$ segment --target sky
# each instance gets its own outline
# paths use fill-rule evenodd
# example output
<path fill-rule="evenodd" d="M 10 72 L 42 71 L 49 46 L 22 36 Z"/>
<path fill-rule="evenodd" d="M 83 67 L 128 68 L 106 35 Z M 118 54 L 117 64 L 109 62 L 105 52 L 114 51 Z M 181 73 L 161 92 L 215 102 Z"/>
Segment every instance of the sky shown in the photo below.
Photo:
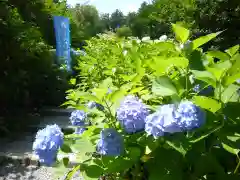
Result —
<path fill-rule="evenodd" d="M 147 0 L 89 0 L 89 4 L 96 6 L 96 7 L 100 13 L 111 13 L 115 11 L 116 9 L 120 9 L 125 15 L 128 13 L 133 11 L 137 11 L 138 9 L 142 3 L 143 2 Z M 88 1 L 86 0 L 67 0 L 69 4 L 73 6 L 77 3 L 79 3 L 81 4 Z"/>

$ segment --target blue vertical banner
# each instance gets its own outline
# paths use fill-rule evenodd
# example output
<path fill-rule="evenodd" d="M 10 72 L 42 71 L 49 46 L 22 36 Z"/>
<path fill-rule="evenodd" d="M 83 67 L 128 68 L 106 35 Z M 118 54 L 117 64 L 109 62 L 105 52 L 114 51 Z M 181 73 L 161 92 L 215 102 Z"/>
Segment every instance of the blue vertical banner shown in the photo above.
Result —
<path fill-rule="evenodd" d="M 61 16 L 55 16 L 53 17 L 55 33 L 56 41 L 56 53 L 58 60 L 61 64 L 65 64 L 67 66 L 67 70 L 71 70 L 71 57 L 70 50 L 71 46 L 70 41 L 70 26 L 69 19 L 65 17 Z"/>

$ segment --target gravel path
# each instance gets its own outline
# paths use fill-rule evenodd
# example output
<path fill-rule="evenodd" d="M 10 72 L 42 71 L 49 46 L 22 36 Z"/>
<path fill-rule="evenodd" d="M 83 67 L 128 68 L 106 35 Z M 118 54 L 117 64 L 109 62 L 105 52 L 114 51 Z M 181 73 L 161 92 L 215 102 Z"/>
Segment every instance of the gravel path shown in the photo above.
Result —
<path fill-rule="evenodd" d="M 5 162 L 1 164 L 0 169 L 0 180 L 54 180 L 50 177 L 52 177 L 53 172 L 51 168 L 45 167 L 30 166 L 26 167 L 19 162 L 15 161 L 8 161 L 10 162 Z"/>
<path fill-rule="evenodd" d="M 17 161 L 13 161 L 9 160 L 8 162 L 4 162 L 0 164 L 0 180 L 57 180 L 64 180 L 64 177 L 60 178 L 55 177 L 54 169 L 50 167 L 43 167 L 45 166 L 40 167 L 31 165 L 26 167 L 24 165 Z M 76 173 L 72 180 L 82 180 L 78 175 L 78 173 Z"/>

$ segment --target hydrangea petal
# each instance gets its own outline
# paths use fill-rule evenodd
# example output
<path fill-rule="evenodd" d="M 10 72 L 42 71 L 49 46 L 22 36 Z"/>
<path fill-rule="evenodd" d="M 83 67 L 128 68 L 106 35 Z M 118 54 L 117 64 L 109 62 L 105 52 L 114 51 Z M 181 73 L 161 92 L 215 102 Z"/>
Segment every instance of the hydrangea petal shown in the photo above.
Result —
<path fill-rule="evenodd" d="M 129 95 L 125 97 L 125 98 L 118 109 L 117 110 L 117 119 L 120 123 L 121 125 L 127 133 L 135 133 L 144 130 L 145 124 L 145 120 L 149 113 L 148 109 L 147 108 L 137 97 L 130 95 Z"/>

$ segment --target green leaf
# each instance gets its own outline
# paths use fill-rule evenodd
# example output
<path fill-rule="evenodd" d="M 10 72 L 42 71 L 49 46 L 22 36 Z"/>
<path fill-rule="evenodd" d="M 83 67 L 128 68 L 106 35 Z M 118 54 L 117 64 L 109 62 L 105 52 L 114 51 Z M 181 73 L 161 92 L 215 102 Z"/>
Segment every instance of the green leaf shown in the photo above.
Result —
<path fill-rule="evenodd" d="M 224 78 L 224 76 L 229 68 L 232 66 L 231 62 L 229 60 L 215 64 L 211 65 L 213 66 L 207 67 L 207 70 L 214 75 L 217 80 L 219 80 L 223 78 Z"/>
<path fill-rule="evenodd" d="M 157 78 L 153 81 L 152 86 L 152 92 L 157 95 L 162 96 L 171 96 L 175 94 L 177 94 L 177 90 L 171 81 L 171 79 L 166 76 L 162 76 Z"/>
<path fill-rule="evenodd" d="M 206 43 L 211 40 L 217 36 L 221 33 L 222 33 L 222 31 L 220 32 L 209 34 L 205 36 L 200 37 L 196 39 L 191 43 L 193 43 L 193 47 L 192 49 L 194 50 Z"/>
<path fill-rule="evenodd" d="M 75 144 L 73 146 L 72 144 L 72 149 L 76 152 L 80 152 L 82 154 L 90 153 L 95 152 L 95 146 L 88 138 L 84 137 L 85 138 L 77 139 Z"/>
<path fill-rule="evenodd" d="M 175 49 L 175 44 L 171 42 L 159 42 L 155 45 L 156 47 L 159 52 L 166 51 L 174 51 Z"/>
<path fill-rule="evenodd" d="M 104 96 L 105 98 L 106 94 L 107 96 L 108 88 L 103 87 L 99 88 L 101 87 L 92 89 L 92 91 L 96 96 L 97 100 L 94 101 L 97 102 L 101 102 L 98 100 L 102 100 Z"/>
<path fill-rule="evenodd" d="M 226 72 L 230 75 L 233 75 L 237 73 L 240 73 L 240 55 L 237 55 L 234 60 L 233 63 L 232 67 Z"/>
<path fill-rule="evenodd" d="M 86 167 L 85 166 L 84 171 L 87 177 L 92 178 L 97 178 L 97 179 L 103 174 L 104 170 L 104 169 L 99 166 L 95 165 L 91 165 Z"/>
<path fill-rule="evenodd" d="M 221 99 L 223 103 L 232 102 L 239 102 L 240 98 L 238 92 L 238 91 L 240 87 L 240 86 L 232 84 L 230 85 L 225 89 L 224 90 L 221 95 Z"/>
<path fill-rule="evenodd" d="M 236 80 L 240 79 L 240 73 L 238 73 L 233 75 L 227 76 L 226 75 L 222 81 L 225 86 L 228 86 L 233 83 L 237 81 Z"/>
<path fill-rule="evenodd" d="M 112 161 L 107 164 L 106 167 L 106 169 L 107 167 L 106 172 L 110 173 L 114 173 L 123 171 L 128 169 L 132 167 L 133 165 L 134 163 L 135 165 L 135 161 L 131 161 L 131 159 L 124 157 L 125 158 L 121 157 L 117 157 L 119 158 L 116 158 Z"/>
<path fill-rule="evenodd" d="M 120 101 L 125 95 L 127 90 L 126 89 L 122 89 L 122 88 L 112 93 L 110 97 L 110 101 L 114 103 Z"/>
<path fill-rule="evenodd" d="M 214 86 L 212 87 L 216 87 L 216 79 L 213 74 L 207 71 L 203 71 L 191 70 L 191 71 L 193 74 L 195 79 L 196 79 L 206 82 L 208 84 Z"/>
<path fill-rule="evenodd" d="M 236 45 L 224 51 L 227 53 L 232 57 L 232 56 L 236 54 L 239 49 L 239 45 Z"/>
<path fill-rule="evenodd" d="M 222 61 L 225 61 L 230 59 L 229 55 L 223 52 L 215 50 L 216 51 L 208 51 L 207 54 L 213 57 L 217 58 Z"/>
<path fill-rule="evenodd" d="M 202 108 L 210 111 L 214 113 L 215 113 L 219 110 L 221 109 L 221 103 L 220 103 L 217 101 L 208 97 L 202 96 L 194 96 L 193 98 L 193 102 L 197 105 Z"/>
<path fill-rule="evenodd" d="M 179 152 L 184 156 L 186 155 L 188 149 L 186 147 L 182 142 L 174 141 L 166 141 L 167 144 L 174 149 Z"/>
<path fill-rule="evenodd" d="M 61 160 L 63 160 L 63 163 L 65 167 L 67 167 L 69 163 L 69 158 L 67 157 L 65 157 Z"/>
<path fill-rule="evenodd" d="M 136 147 L 132 147 L 128 148 L 128 157 L 133 161 L 135 161 L 139 159 L 141 155 L 141 149 L 140 149 Z"/>
<path fill-rule="evenodd" d="M 71 170 L 70 170 L 65 178 L 65 180 L 72 180 L 73 177 L 76 172 L 80 169 L 80 165 L 79 165 L 75 167 Z"/>
<path fill-rule="evenodd" d="M 65 153 L 72 153 L 72 150 L 70 146 L 64 143 L 61 147 L 61 151 Z"/>
<path fill-rule="evenodd" d="M 153 61 L 149 61 L 148 63 L 150 67 L 154 70 L 155 70 L 157 75 L 162 75 L 166 73 L 169 69 L 170 68 L 174 66 L 182 68 L 184 68 L 188 67 L 189 62 L 187 58 L 181 57 L 171 57 L 167 58 L 164 56 L 153 57 Z"/>
<path fill-rule="evenodd" d="M 197 50 L 196 50 L 192 52 L 189 57 L 189 65 L 190 69 L 195 70 L 204 70 L 204 67 L 202 57 L 202 52 Z"/>
<path fill-rule="evenodd" d="M 145 69 L 141 67 L 138 71 L 137 75 L 136 73 L 136 76 L 132 77 L 134 78 L 132 79 L 131 80 L 132 83 L 136 83 L 140 81 L 141 81 L 142 77 L 145 75 Z"/>
<path fill-rule="evenodd" d="M 106 89 L 110 87 L 113 83 L 112 84 L 112 80 L 109 76 L 108 78 L 104 79 L 101 83 L 99 87 L 99 88 L 103 89 L 107 88 Z"/>
<path fill-rule="evenodd" d="M 59 179 L 63 177 L 66 173 L 68 170 L 63 164 L 64 163 L 59 163 L 59 162 L 55 164 L 52 168 L 54 173 L 53 174 L 53 179 Z"/>
<path fill-rule="evenodd" d="M 70 80 L 70 84 L 75 85 L 76 85 L 76 80 L 77 79 L 73 78 L 71 79 Z"/>
<path fill-rule="evenodd" d="M 145 166 L 147 169 L 148 174 L 149 172 L 148 180 L 183 180 L 182 167 L 183 169 L 183 156 L 178 152 L 174 149 L 170 148 L 171 149 L 162 148 L 158 148 L 157 152 L 156 153 L 153 158 L 148 161 Z"/>
<path fill-rule="evenodd" d="M 235 155 L 239 155 L 238 154 L 240 150 L 238 149 L 234 149 L 236 148 L 231 147 L 224 143 L 222 143 L 223 148 L 227 151 Z"/>
<path fill-rule="evenodd" d="M 235 134 L 231 136 L 227 136 L 227 139 L 233 142 L 236 142 L 240 140 L 240 134 L 236 133 L 233 133 Z"/>
<path fill-rule="evenodd" d="M 140 92 L 145 88 L 143 87 L 136 87 L 138 88 L 134 88 L 128 93 L 130 94 L 139 93 Z"/>
<path fill-rule="evenodd" d="M 190 31 L 189 30 L 185 28 L 180 26 L 181 25 L 173 24 L 172 23 L 173 30 L 177 39 L 179 40 L 183 43 L 184 43 L 188 40 L 190 33 Z"/>
<path fill-rule="evenodd" d="M 100 102 L 98 98 L 95 96 L 87 92 L 77 91 L 75 95 L 79 98 L 82 99 L 90 101 Z"/>

